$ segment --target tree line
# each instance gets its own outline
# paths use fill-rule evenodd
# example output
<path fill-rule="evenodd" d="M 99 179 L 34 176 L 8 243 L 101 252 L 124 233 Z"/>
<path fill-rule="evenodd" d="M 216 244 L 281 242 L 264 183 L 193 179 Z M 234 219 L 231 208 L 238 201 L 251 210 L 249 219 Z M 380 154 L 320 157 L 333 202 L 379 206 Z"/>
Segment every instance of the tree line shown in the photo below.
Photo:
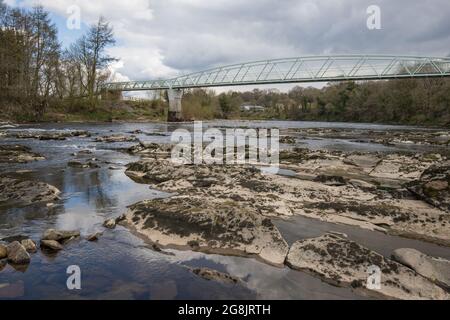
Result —
<path fill-rule="evenodd" d="M 114 59 L 106 54 L 105 49 L 115 42 L 112 29 L 106 20 L 100 17 L 97 23 L 91 26 L 87 32 L 74 43 L 64 50 L 58 39 L 58 29 L 51 20 L 48 12 L 41 6 L 36 6 L 29 10 L 8 7 L 4 1 L 0 0 L 0 105 L 3 115 L 10 113 L 19 117 L 24 116 L 39 120 L 52 105 L 58 104 L 67 106 L 69 110 L 82 107 L 95 108 L 98 103 L 99 86 L 108 79 L 109 75 L 107 67 Z"/>
<path fill-rule="evenodd" d="M 227 118 L 231 119 L 242 118 L 272 119 L 314 121 L 331 121 L 429 125 L 450 126 L 450 79 L 444 78 L 422 78 L 420 79 L 401 79 L 377 81 L 367 81 L 330 83 L 322 88 L 296 86 L 287 92 L 281 92 L 275 89 L 262 90 L 258 89 L 244 92 L 235 92 L 231 91 L 217 95 L 212 91 L 207 91 L 199 89 L 191 90 L 184 97 L 183 104 L 187 106 L 187 118 L 206 115 L 210 118 Z M 244 104 L 263 106 L 266 110 L 262 112 L 245 112 L 239 109 Z M 203 113 L 208 105 L 213 107 L 207 113 Z M 202 113 L 194 112 L 202 109 Z"/>

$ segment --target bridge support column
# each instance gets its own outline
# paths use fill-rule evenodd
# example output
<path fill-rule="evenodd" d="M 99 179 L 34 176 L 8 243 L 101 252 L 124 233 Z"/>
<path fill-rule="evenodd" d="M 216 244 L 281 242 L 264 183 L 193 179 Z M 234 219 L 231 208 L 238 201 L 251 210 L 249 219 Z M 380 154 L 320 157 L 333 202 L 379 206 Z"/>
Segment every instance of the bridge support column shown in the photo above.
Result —
<path fill-rule="evenodd" d="M 183 121 L 182 110 L 182 102 L 183 90 L 181 89 L 169 89 L 168 92 L 169 107 L 168 116 L 168 122 L 178 122 Z"/>

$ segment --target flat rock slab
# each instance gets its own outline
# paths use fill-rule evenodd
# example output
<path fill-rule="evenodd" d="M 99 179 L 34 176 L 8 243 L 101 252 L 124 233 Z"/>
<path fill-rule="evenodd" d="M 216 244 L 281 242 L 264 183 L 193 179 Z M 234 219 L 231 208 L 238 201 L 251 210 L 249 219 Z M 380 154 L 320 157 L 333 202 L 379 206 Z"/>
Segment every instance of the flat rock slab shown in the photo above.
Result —
<path fill-rule="evenodd" d="M 396 261 L 414 270 L 421 275 L 430 280 L 443 287 L 448 290 L 450 290 L 450 261 L 445 259 L 437 258 L 426 255 L 417 250 L 413 249 L 405 248 L 401 248 L 403 249 L 398 249 L 393 252 L 392 258 Z"/>
<path fill-rule="evenodd" d="M 430 281 L 403 265 L 386 258 L 379 254 L 343 237 L 331 233 L 320 237 L 298 241 L 292 245 L 286 260 L 287 265 L 294 269 L 308 272 L 333 285 L 344 287 L 352 287 L 356 292 L 373 297 L 392 299 L 449 299 L 450 297 L 444 290 Z M 381 285 L 379 289 L 367 285 L 370 268 L 377 267 L 381 270 Z"/>
<path fill-rule="evenodd" d="M 31 151 L 32 150 L 28 147 L 20 145 L 0 145 L 0 163 L 25 163 L 34 161 L 45 160 L 45 157 Z"/>
<path fill-rule="evenodd" d="M 50 202 L 59 200 L 60 191 L 55 187 L 46 183 L 33 181 L 22 180 L 6 177 L 0 177 L 0 205 L 5 204 L 17 204 L 25 206 L 43 202 Z"/>
<path fill-rule="evenodd" d="M 178 196 L 173 198 L 144 201 L 130 206 L 126 218 L 129 225 L 134 227 L 136 231 L 158 245 L 183 249 L 188 248 L 197 251 L 212 253 L 245 256 L 256 256 L 267 263 L 278 266 L 282 266 L 288 251 L 288 246 L 278 230 L 272 223 L 270 219 L 263 217 L 254 210 L 234 201 L 210 202 L 198 197 L 186 196 L 188 197 Z"/>
<path fill-rule="evenodd" d="M 137 141 L 137 139 L 134 135 L 130 136 L 118 134 L 114 135 L 113 135 L 97 137 L 95 140 L 97 142 L 113 143 L 120 142 L 132 142 Z"/>

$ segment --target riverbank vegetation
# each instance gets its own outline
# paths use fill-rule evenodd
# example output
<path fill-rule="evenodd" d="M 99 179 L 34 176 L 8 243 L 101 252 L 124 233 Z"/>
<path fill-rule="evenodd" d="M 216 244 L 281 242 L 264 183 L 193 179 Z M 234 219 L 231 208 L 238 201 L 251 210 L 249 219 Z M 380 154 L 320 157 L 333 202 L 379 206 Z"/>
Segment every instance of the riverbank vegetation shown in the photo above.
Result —
<path fill-rule="evenodd" d="M 244 92 L 230 92 L 216 95 L 212 92 L 197 89 L 189 92 L 183 103 L 187 100 L 188 108 L 185 115 L 188 119 L 192 117 L 201 117 L 207 114 L 211 119 L 220 117 L 232 119 L 256 119 L 267 120 L 272 119 L 291 120 L 357 122 L 403 124 L 437 126 L 450 126 L 450 80 L 445 78 L 435 78 L 433 79 L 401 79 L 382 81 L 374 81 L 331 83 L 320 89 L 311 87 L 296 86 L 287 92 L 281 92 L 277 90 L 256 90 Z M 243 111 L 239 109 L 243 105 L 263 106 L 265 111 Z M 203 112 L 207 103 L 213 107 L 208 114 Z"/>
<path fill-rule="evenodd" d="M 95 118 L 95 114 L 101 114 L 97 108 L 99 104 L 99 88 L 109 77 L 108 65 L 115 60 L 106 53 L 106 48 L 115 42 L 112 29 L 106 20 L 100 17 L 97 23 L 91 26 L 75 43 L 64 49 L 58 39 L 58 31 L 55 24 L 51 21 L 49 13 L 44 10 L 42 6 L 37 6 L 30 10 L 8 7 L 3 0 L 0 3 L 0 105 L 3 118 L 8 118 L 20 121 L 41 121 L 46 119 L 52 114 L 62 109 L 64 114 L 89 113 L 89 117 Z"/>

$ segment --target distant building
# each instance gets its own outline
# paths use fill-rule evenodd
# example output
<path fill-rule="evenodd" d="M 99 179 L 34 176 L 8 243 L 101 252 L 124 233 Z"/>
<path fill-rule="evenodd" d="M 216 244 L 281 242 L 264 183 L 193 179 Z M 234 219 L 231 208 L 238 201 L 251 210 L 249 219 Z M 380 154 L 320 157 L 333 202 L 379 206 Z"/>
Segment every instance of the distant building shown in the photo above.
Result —
<path fill-rule="evenodd" d="M 262 106 L 255 105 L 251 105 L 245 104 L 247 105 L 243 105 L 240 107 L 241 111 L 263 111 L 266 109 Z"/>

